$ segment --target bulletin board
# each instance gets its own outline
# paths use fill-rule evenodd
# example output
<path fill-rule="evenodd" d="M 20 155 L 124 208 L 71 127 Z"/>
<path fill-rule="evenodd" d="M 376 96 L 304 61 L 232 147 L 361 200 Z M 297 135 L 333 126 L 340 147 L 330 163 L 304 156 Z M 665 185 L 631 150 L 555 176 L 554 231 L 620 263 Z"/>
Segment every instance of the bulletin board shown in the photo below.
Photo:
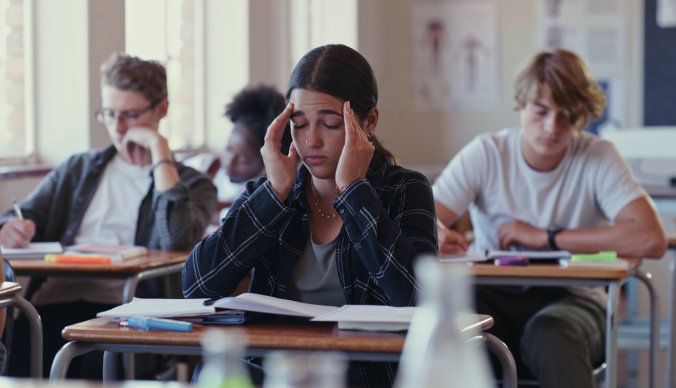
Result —
<path fill-rule="evenodd" d="M 644 27 L 644 113 L 643 121 L 645 126 L 671 126 L 676 125 L 676 27 L 666 28 L 660 28 L 656 21 L 656 0 L 645 0 Z"/>

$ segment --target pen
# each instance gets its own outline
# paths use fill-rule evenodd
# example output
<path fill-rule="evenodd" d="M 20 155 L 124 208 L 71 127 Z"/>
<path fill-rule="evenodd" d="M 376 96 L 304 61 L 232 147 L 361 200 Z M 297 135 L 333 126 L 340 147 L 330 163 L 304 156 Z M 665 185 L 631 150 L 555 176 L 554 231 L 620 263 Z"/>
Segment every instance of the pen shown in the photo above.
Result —
<path fill-rule="evenodd" d="M 106 256 L 98 255 L 82 255 L 60 254 L 46 254 L 45 257 L 45 261 L 49 263 L 60 264 L 93 264 L 104 265 L 111 264 L 111 258 Z"/>
<path fill-rule="evenodd" d="M 18 204 L 15 198 L 12 198 L 11 200 L 14 211 L 17 217 L 20 221 L 23 221 L 24 220 L 23 215 L 21 209 Z"/>
<path fill-rule="evenodd" d="M 203 301 L 203 305 L 206 306 L 210 306 L 214 304 L 214 303 L 220 299 L 222 298 L 218 297 L 215 297 L 213 298 L 207 299 Z"/>
<path fill-rule="evenodd" d="M 157 329 L 175 331 L 184 332 L 188 332 L 192 331 L 192 323 L 176 320 L 158 318 L 138 316 L 130 316 L 127 321 L 128 326 L 146 331 L 150 331 L 152 329 Z"/>

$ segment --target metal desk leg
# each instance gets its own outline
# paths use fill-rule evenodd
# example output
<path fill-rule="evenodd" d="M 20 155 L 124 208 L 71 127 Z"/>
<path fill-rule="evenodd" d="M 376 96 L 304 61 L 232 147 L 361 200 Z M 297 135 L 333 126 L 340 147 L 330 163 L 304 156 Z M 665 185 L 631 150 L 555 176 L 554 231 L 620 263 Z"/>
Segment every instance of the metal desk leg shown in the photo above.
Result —
<path fill-rule="evenodd" d="M 54 380 L 65 379 L 68 369 L 73 358 L 96 349 L 93 344 L 83 343 L 75 341 L 72 341 L 65 344 L 56 354 L 50 370 L 50 380 Z"/>
<path fill-rule="evenodd" d="M 138 274 L 126 279 L 123 291 L 123 298 L 122 303 L 126 303 L 130 302 L 135 294 L 140 278 Z M 130 353 L 126 353 L 122 355 L 123 361 L 124 373 L 125 379 L 129 380 L 133 380 L 135 377 L 135 370 L 134 355 Z"/>
<path fill-rule="evenodd" d="M 35 308 L 25 299 L 19 295 L 13 295 L 13 302 L 27 318 L 29 324 L 30 336 L 30 355 L 31 377 L 36 378 L 43 378 L 43 336 L 41 319 Z"/>
<path fill-rule="evenodd" d="M 656 366 L 660 344 L 660 319 L 658 297 L 651 280 L 651 275 L 638 270 L 634 275 L 639 280 L 645 285 L 648 292 L 650 303 L 650 344 L 649 367 L 649 387 L 655 387 L 656 377 Z"/>
<path fill-rule="evenodd" d="M 676 348 L 676 335 L 674 334 L 676 331 L 676 309 L 674 305 L 676 302 L 676 250 L 671 249 L 669 266 L 670 282 L 669 280 L 668 309 L 668 313 L 669 327 L 667 331 L 667 340 L 668 345 L 666 351 L 666 366 L 665 387 L 672 387 L 676 382 L 676 359 L 673 352 Z"/>
<path fill-rule="evenodd" d="M 503 388 L 516 388 L 518 387 L 515 361 L 511 352 L 505 343 L 490 333 L 483 332 L 482 335 L 485 345 L 491 353 L 493 353 L 499 360 L 501 365 L 503 381 Z"/>
<path fill-rule="evenodd" d="M 106 382 L 115 381 L 117 377 L 117 363 L 116 361 L 117 357 L 117 353 L 109 351 L 104 351 L 103 356 L 103 381 Z"/>
<path fill-rule="evenodd" d="M 122 303 L 126 303 L 130 302 L 135 294 L 139 279 L 138 275 L 134 275 L 127 278 L 124 285 Z"/>
<path fill-rule="evenodd" d="M 124 374 L 126 380 L 135 380 L 135 357 L 133 353 L 123 353 L 122 356 L 123 360 Z"/>
<path fill-rule="evenodd" d="M 613 282 L 609 284 L 606 323 L 606 362 L 607 366 L 606 371 L 606 387 L 616 387 L 617 385 L 618 366 L 617 361 L 617 330 L 616 311 L 619 305 L 620 289 L 620 284 L 617 282 Z"/>

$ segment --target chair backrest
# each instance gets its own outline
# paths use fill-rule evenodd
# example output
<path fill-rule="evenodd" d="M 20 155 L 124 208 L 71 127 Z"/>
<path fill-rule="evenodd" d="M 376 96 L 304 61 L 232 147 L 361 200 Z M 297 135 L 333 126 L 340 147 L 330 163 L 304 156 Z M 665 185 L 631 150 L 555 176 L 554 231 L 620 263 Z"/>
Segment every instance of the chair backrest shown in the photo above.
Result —
<path fill-rule="evenodd" d="M 605 380 L 605 370 L 607 365 L 604 361 L 602 364 L 596 367 L 593 371 L 594 380 L 597 387 L 602 385 Z M 538 380 L 524 379 L 520 379 L 518 382 L 518 388 L 533 387 L 540 387 Z M 504 385 L 500 380 L 501 386 L 505 386 Z"/>

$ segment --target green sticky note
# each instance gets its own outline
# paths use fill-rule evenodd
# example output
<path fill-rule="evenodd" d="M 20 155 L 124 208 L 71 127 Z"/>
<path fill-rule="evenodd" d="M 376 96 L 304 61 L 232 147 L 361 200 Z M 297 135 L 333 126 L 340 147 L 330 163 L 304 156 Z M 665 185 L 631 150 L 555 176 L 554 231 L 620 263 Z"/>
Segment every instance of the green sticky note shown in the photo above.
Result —
<path fill-rule="evenodd" d="M 613 262 L 617 261 L 617 253 L 614 251 L 602 251 L 597 253 L 579 254 L 575 254 L 571 255 L 571 261 L 574 262 L 578 261 L 595 262 Z"/>

